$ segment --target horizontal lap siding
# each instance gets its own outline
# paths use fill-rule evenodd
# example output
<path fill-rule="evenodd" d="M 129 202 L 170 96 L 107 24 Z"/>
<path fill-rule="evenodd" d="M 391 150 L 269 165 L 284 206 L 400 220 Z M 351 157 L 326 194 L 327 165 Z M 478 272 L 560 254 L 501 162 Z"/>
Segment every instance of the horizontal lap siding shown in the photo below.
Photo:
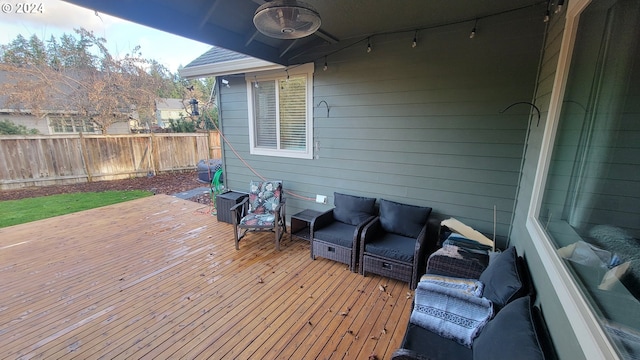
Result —
<path fill-rule="evenodd" d="M 335 191 L 433 207 L 435 217 L 444 218 L 452 216 L 489 235 L 493 235 L 493 206 L 497 207 L 497 237 L 500 246 L 505 244 L 510 225 L 530 108 L 521 104 L 501 113 L 510 103 L 532 100 L 543 28 L 539 13 L 525 11 L 480 21 L 478 25 L 478 35 L 472 40 L 468 38 L 469 26 L 465 24 L 419 32 L 417 48 L 410 47 L 413 33 L 371 37 L 372 53 L 366 53 L 366 43 L 349 48 L 327 57 L 328 69 L 323 72 L 324 54 L 317 57 L 314 79 L 314 140 L 319 144 L 314 159 L 309 160 L 249 155 L 246 86 L 243 77 L 226 77 L 232 87 L 221 89 L 221 114 L 224 134 L 241 157 L 263 177 L 284 179 L 286 189 L 296 193 L 289 196 L 286 212 L 290 215 L 304 208 L 329 209 Z M 227 146 L 225 153 L 226 179 L 233 190 L 246 191 L 248 182 L 256 177 Z M 295 194 L 314 199 L 316 194 L 329 195 L 329 206 L 299 199 Z M 329 110 L 324 105 L 316 106 L 326 100 Z"/>
<path fill-rule="evenodd" d="M 580 359 L 583 353 L 561 303 L 556 294 L 551 280 L 535 248 L 533 240 L 527 230 L 526 225 L 538 163 L 543 136 L 545 129 L 549 105 L 551 99 L 563 34 L 565 12 L 554 15 L 548 25 L 538 76 L 538 87 L 535 96 L 535 103 L 539 106 L 542 113 L 542 119 L 539 126 L 532 126 L 528 141 L 521 183 L 517 199 L 517 203 L 511 239 L 511 243 L 518 248 L 518 252 L 526 258 L 530 271 L 533 275 L 533 280 L 540 305 L 556 349 L 560 358 Z"/>

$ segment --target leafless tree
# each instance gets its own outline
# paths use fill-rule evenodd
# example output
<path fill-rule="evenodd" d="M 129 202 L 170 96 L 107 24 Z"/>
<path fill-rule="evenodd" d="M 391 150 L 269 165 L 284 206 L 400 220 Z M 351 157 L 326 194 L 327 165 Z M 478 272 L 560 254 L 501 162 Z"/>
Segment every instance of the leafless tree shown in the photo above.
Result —
<path fill-rule="evenodd" d="M 155 109 L 155 100 L 164 87 L 171 86 L 171 74 L 161 65 L 154 61 L 145 59 L 141 55 L 139 47 L 134 48 L 132 52 L 118 58 L 111 55 L 106 47 L 106 40 L 84 29 L 76 29 L 80 41 L 65 34 L 59 44 L 53 37 L 46 46 L 34 36 L 28 41 L 19 38 L 10 44 L 2 47 L 0 68 L 6 80 L 0 85 L 0 94 L 6 94 L 6 104 L 21 112 L 42 116 L 54 113 L 63 114 L 73 114 L 90 118 L 104 134 L 113 123 L 129 120 L 133 116 L 144 118 L 153 116 Z"/>

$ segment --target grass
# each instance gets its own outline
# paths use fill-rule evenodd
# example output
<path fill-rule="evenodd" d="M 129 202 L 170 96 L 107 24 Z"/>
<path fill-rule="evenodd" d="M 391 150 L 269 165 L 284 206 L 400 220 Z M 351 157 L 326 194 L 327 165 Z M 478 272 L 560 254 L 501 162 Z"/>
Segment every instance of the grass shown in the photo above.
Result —
<path fill-rule="evenodd" d="M 0 202 L 0 228 L 34 221 L 90 209 L 118 203 L 132 200 L 153 195 L 150 191 L 130 190 L 128 191 L 114 191 L 61 194 L 41 197 L 4 201 Z"/>

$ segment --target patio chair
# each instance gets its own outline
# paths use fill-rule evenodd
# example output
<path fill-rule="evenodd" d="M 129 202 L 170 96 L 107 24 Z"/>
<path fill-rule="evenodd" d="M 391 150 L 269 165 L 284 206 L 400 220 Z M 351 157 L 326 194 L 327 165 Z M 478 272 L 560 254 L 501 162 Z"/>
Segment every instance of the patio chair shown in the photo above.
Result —
<path fill-rule="evenodd" d="M 347 264 L 352 272 L 356 272 L 357 266 L 360 235 L 364 226 L 375 218 L 375 198 L 360 197 L 338 193 L 334 193 L 334 208 L 319 215 L 310 223 L 311 245 L 311 258 L 315 260 L 317 256 Z"/>
<path fill-rule="evenodd" d="M 425 264 L 428 253 L 435 250 L 440 224 L 436 221 L 429 221 L 431 207 L 423 207 L 399 203 L 381 199 L 380 204 L 380 215 L 363 228 L 361 237 L 360 262 L 360 272 L 363 276 L 367 273 L 373 273 L 409 283 L 411 289 L 415 289 L 419 278 L 425 270 Z"/>
<path fill-rule="evenodd" d="M 249 196 L 244 198 L 241 202 L 235 205 L 230 209 L 234 227 L 235 244 L 236 250 L 239 250 L 239 241 L 250 231 L 259 232 L 269 231 L 275 233 L 275 238 L 276 250 L 280 250 L 280 240 L 286 231 L 285 214 L 285 200 L 282 196 L 282 181 L 263 181 L 265 182 L 251 181 Z"/>

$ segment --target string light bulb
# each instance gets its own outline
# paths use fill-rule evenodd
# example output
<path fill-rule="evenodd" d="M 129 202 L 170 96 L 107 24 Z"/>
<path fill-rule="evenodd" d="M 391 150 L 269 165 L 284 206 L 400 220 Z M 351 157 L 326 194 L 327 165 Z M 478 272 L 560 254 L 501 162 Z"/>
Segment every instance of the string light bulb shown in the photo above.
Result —
<path fill-rule="evenodd" d="M 327 58 L 325 57 L 323 69 L 323 71 L 326 71 L 328 68 Z"/>
<path fill-rule="evenodd" d="M 417 45 L 417 35 L 418 31 L 416 30 L 414 34 L 414 35 L 412 43 L 412 48 L 415 48 Z"/>
<path fill-rule="evenodd" d="M 550 21 L 550 13 L 551 1 L 553 0 L 547 0 L 546 8 L 545 13 L 545 15 L 543 19 L 543 22 L 546 23 Z"/>
<path fill-rule="evenodd" d="M 370 41 L 370 38 L 371 37 L 367 38 L 367 53 L 369 53 L 373 50 L 372 49 Z"/>
<path fill-rule="evenodd" d="M 564 3 L 564 0 L 558 0 L 557 6 L 555 12 L 556 13 L 560 13 L 562 11 Z"/>
<path fill-rule="evenodd" d="M 259 83 L 257 79 L 257 76 L 254 76 L 254 86 L 255 88 L 259 88 Z"/>
<path fill-rule="evenodd" d="M 474 23 L 474 26 L 470 33 L 469 38 L 472 39 L 476 36 L 476 30 L 477 22 L 478 20 L 476 19 Z"/>

